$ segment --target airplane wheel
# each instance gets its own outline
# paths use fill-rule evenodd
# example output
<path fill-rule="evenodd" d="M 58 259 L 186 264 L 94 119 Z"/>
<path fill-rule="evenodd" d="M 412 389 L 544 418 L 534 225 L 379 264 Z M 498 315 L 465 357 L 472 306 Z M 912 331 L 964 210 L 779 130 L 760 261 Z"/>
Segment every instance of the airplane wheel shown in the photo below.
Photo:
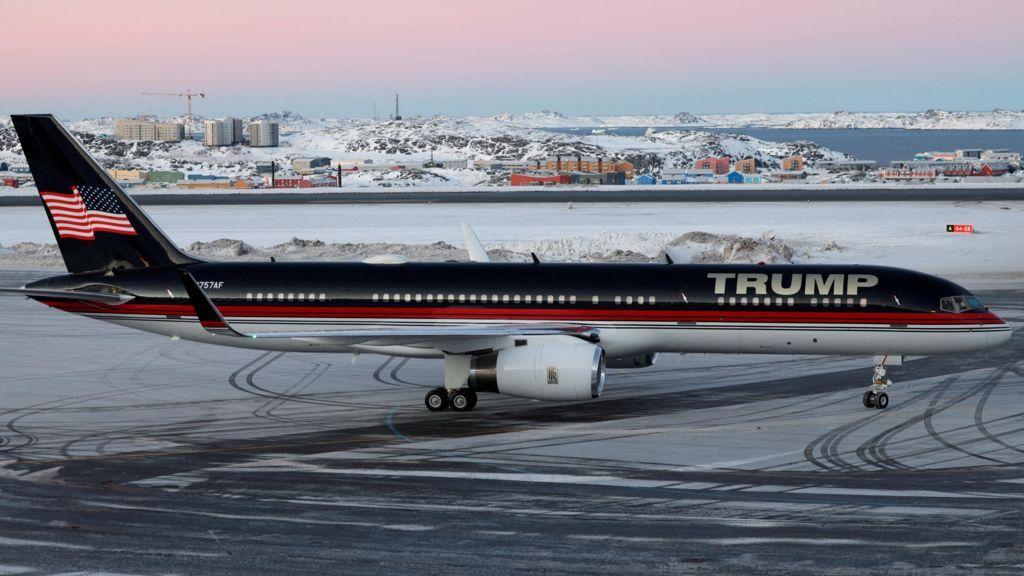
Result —
<path fill-rule="evenodd" d="M 470 401 L 468 410 L 473 410 L 477 404 L 478 400 L 478 395 L 474 390 L 468 389 L 466 391 Z"/>
<path fill-rule="evenodd" d="M 471 395 L 475 396 L 475 393 L 467 389 L 461 389 L 455 391 L 451 396 L 449 400 L 452 410 L 460 412 L 464 412 L 472 410 L 474 403 Z"/>
<path fill-rule="evenodd" d="M 881 409 L 886 408 L 889 404 L 889 399 L 888 395 L 884 392 L 879 393 L 875 399 L 875 404 L 876 408 Z"/>
<path fill-rule="evenodd" d="M 449 405 L 447 390 L 444 388 L 436 388 L 427 393 L 424 400 L 426 407 L 431 411 L 441 411 L 446 409 Z"/>
<path fill-rule="evenodd" d="M 874 392 L 869 390 L 864 393 L 863 398 L 863 403 L 864 407 L 869 408 L 873 408 L 875 405 L 875 396 Z"/>

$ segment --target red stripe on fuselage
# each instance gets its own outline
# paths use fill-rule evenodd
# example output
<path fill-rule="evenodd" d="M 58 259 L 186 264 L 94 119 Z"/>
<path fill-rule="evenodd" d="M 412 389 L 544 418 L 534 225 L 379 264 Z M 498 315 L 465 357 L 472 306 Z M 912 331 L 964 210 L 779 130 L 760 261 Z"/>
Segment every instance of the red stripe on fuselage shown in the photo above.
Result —
<path fill-rule="evenodd" d="M 346 319 L 372 318 L 377 319 L 463 319 L 482 320 L 591 322 L 596 321 L 773 323 L 868 324 L 960 325 L 1005 324 L 1000 318 L 991 312 L 978 312 L 955 314 L 939 312 L 930 313 L 859 311 L 855 309 L 830 311 L 762 310 L 757 311 L 737 309 L 707 310 L 642 310 L 635 307 L 616 309 L 549 308 L 457 306 L 435 307 L 383 306 L 223 305 L 217 308 L 226 318 L 269 318 Z M 40 300 L 48 305 L 69 312 L 104 313 L 123 315 L 162 315 L 195 316 L 195 309 L 189 304 L 151 304 L 132 302 L 116 306 L 66 301 Z"/>

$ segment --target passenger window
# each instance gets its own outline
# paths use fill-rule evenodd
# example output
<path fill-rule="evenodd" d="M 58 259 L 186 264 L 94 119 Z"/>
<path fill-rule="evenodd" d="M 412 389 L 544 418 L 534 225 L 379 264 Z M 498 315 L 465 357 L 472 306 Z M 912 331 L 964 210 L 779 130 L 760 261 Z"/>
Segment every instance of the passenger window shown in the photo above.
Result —
<path fill-rule="evenodd" d="M 570 295 L 569 300 L 570 304 L 575 304 L 576 302 L 576 296 L 574 295 Z"/>
<path fill-rule="evenodd" d="M 256 300 L 258 301 L 262 301 L 263 299 L 263 293 L 257 293 L 256 296 Z"/>
<path fill-rule="evenodd" d="M 294 299 L 294 293 L 288 293 L 287 298 L 289 301 L 293 301 Z"/>
<path fill-rule="evenodd" d="M 599 304 L 599 297 L 596 295 L 595 294 L 592 298 L 592 304 L 596 305 Z"/>
<path fill-rule="evenodd" d="M 280 301 L 284 301 L 284 293 L 278 293 L 277 295 L 277 299 Z"/>
<path fill-rule="evenodd" d="M 614 301 L 614 302 L 616 305 L 621 304 L 621 296 L 615 296 Z"/>
<path fill-rule="evenodd" d="M 655 298 L 654 296 L 650 296 L 648 300 L 650 305 L 654 305 L 656 302 Z"/>
<path fill-rule="evenodd" d="M 415 302 L 421 302 L 422 300 L 422 294 L 418 293 L 414 296 Z"/>
<path fill-rule="evenodd" d="M 305 294 L 303 293 L 299 293 L 297 296 L 297 300 L 300 301 L 304 301 Z"/>
<path fill-rule="evenodd" d="M 729 300 L 729 305 L 731 306 L 735 306 L 736 304 L 736 298 L 734 297 L 730 297 Z"/>
<path fill-rule="evenodd" d="M 320 301 L 326 301 L 326 294 L 324 293 L 320 293 L 319 298 Z"/>
<path fill-rule="evenodd" d="M 725 300 L 724 297 L 720 296 L 717 299 L 717 303 L 719 306 L 723 306 L 725 304 Z"/>
<path fill-rule="evenodd" d="M 246 300 L 252 300 L 253 296 L 253 294 L 251 293 L 247 293 L 246 296 Z"/>
<path fill-rule="evenodd" d="M 513 296 L 513 302 L 517 304 L 520 303 L 521 298 L 520 297 L 518 294 Z"/>

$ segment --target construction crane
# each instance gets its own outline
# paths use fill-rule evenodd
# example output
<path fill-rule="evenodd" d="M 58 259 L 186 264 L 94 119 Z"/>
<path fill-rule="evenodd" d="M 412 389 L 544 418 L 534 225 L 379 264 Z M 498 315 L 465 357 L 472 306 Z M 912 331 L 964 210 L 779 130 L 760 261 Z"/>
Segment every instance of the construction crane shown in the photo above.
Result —
<path fill-rule="evenodd" d="M 195 97 L 205 98 L 205 93 L 199 92 L 194 92 L 188 89 L 180 93 L 170 93 L 144 92 L 141 94 L 152 96 L 173 96 L 186 99 L 187 103 L 187 110 L 186 121 L 190 135 L 193 131 L 193 123 L 192 98 Z"/>

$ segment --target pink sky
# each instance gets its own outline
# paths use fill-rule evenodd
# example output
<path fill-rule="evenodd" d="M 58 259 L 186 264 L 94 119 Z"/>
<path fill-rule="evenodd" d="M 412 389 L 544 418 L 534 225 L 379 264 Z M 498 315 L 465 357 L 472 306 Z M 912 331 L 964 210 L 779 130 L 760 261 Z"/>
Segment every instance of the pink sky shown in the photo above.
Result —
<path fill-rule="evenodd" d="M 119 109 L 164 112 L 180 108 L 173 99 L 142 98 L 141 91 L 205 90 L 211 96 L 201 104 L 210 114 L 288 108 L 315 114 L 366 114 L 374 97 L 382 108 L 391 91 L 400 89 L 413 112 L 429 113 L 489 113 L 550 108 L 582 113 L 768 111 L 1022 107 L 1021 25 L 1024 21 L 1024 3 L 1012 0 L 928 0 L 732 0 L 728 2 L 573 0 L 490 2 L 482 0 L 381 0 L 369 1 L 281 0 L 163 1 L 127 0 L 9 0 L 4 3 L 0 55 L 7 86 L 0 92 L 0 112 L 41 106 L 66 110 L 65 114 L 114 113 Z"/>

